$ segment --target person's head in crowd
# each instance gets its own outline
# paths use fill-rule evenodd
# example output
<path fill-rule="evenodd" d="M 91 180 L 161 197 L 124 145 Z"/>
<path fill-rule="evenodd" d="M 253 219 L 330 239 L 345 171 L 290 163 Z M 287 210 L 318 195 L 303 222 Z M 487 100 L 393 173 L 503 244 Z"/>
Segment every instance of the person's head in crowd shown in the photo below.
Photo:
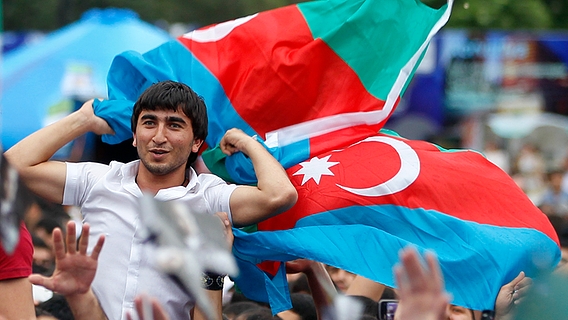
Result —
<path fill-rule="evenodd" d="M 198 95 L 187 85 L 179 82 L 169 81 L 164 81 L 152 85 L 146 90 L 142 94 L 134 105 L 131 120 L 131 128 L 134 135 L 134 145 L 143 164 L 146 165 L 144 156 L 145 152 L 143 149 L 147 147 L 143 141 L 137 141 L 142 139 L 137 132 L 137 127 L 146 121 L 153 119 L 144 119 L 144 111 L 168 111 L 179 112 L 180 115 L 188 118 L 190 122 L 189 124 L 192 129 L 193 140 L 190 146 L 191 150 L 190 154 L 187 160 L 186 167 L 188 167 L 197 159 L 198 151 L 208 134 L 208 122 L 206 105 L 202 97 Z"/>
<path fill-rule="evenodd" d="M 264 308 L 264 307 L 255 302 L 246 300 L 241 301 L 233 302 L 228 303 L 227 305 L 223 307 L 223 314 L 227 316 L 231 320 L 235 320 L 237 316 L 245 312 L 255 309 L 260 308 Z"/>
<path fill-rule="evenodd" d="M 355 278 L 356 276 L 355 274 L 342 269 L 337 268 L 332 266 L 326 265 L 326 269 L 338 291 L 342 293 L 345 293 Z"/>
<path fill-rule="evenodd" d="M 548 172 L 547 173 L 547 180 L 551 189 L 558 193 L 562 190 L 562 184 L 565 172 L 561 169 L 553 169 Z"/>
<path fill-rule="evenodd" d="M 311 289 L 310 289 L 307 276 L 303 273 L 298 273 L 294 275 L 298 275 L 300 276 L 293 278 L 296 280 L 292 281 L 288 281 L 289 285 L 290 293 L 302 293 L 311 294 Z"/>
<path fill-rule="evenodd" d="M 272 315 L 272 313 L 270 309 L 266 307 L 258 306 L 260 307 L 250 310 L 246 311 L 242 313 L 232 320 L 268 320 L 279 319 Z"/>
<path fill-rule="evenodd" d="M 61 295 L 55 294 L 52 298 L 46 301 L 39 304 L 36 308 L 36 314 L 39 313 L 39 314 L 44 313 L 50 315 L 59 320 L 74 320 L 72 312 L 65 298 Z"/>
<path fill-rule="evenodd" d="M 51 275 L 54 269 L 55 263 L 55 258 L 52 249 L 39 237 L 33 234 L 32 235 L 32 241 L 34 249 L 33 255 L 33 259 L 32 272 L 41 274 L 47 276 Z"/>
<path fill-rule="evenodd" d="M 317 320 L 317 310 L 312 296 L 308 294 L 304 293 L 293 293 L 289 296 L 291 297 L 292 307 L 291 309 L 278 313 L 278 317 L 284 320 Z"/>
<path fill-rule="evenodd" d="M 381 299 L 387 299 L 394 300 L 398 299 L 397 296 L 395 289 L 391 288 L 393 287 L 388 287 L 386 285 L 380 298 Z"/>
<path fill-rule="evenodd" d="M 42 239 L 47 246 L 51 249 L 53 248 L 52 234 L 54 229 L 57 228 L 63 229 L 61 224 L 57 219 L 50 217 L 45 217 L 40 219 L 36 225 L 33 230 L 33 235 L 34 235 Z"/>
<path fill-rule="evenodd" d="M 448 320 L 476 320 L 475 314 L 473 310 L 466 308 L 454 305 L 449 305 L 448 308 L 448 316 L 449 314 Z"/>

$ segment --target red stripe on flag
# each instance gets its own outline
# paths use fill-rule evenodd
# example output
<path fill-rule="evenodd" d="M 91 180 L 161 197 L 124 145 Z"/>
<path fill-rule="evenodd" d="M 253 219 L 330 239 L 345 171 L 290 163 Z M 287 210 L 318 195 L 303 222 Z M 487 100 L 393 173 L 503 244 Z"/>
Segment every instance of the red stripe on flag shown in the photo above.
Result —
<path fill-rule="evenodd" d="M 374 97 L 366 90 L 355 72 L 325 43 L 319 39 L 314 40 L 304 18 L 296 6 L 286 7 L 260 13 L 248 22 L 235 28 L 229 35 L 215 42 L 197 42 L 182 37 L 178 38 L 219 80 L 235 109 L 246 122 L 262 136 L 267 132 L 302 122 L 345 112 L 360 112 L 378 110 L 383 108 L 385 102 Z"/>
<path fill-rule="evenodd" d="M 352 206 L 369 206 L 390 204 L 415 209 L 435 210 L 468 221 L 497 226 L 537 229 L 558 242 L 556 234 L 547 218 L 531 201 L 509 176 L 478 153 L 472 151 L 442 152 L 434 145 L 427 142 L 402 139 L 386 136 L 403 142 L 412 148 L 418 157 L 420 170 L 417 179 L 401 191 L 381 196 L 361 196 L 338 187 L 340 185 L 352 188 L 368 188 L 392 179 L 401 169 L 401 158 L 391 145 L 375 142 L 363 142 L 341 150 L 318 156 L 319 160 L 331 154 L 327 162 L 335 164 L 329 166 L 330 174 L 320 175 L 319 183 L 312 179 L 306 180 L 305 175 L 301 174 L 302 163 L 287 170 L 290 178 L 298 191 L 299 199 L 295 206 L 286 212 L 258 224 L 258 230 L 280 230 L 292 228 L 300 218 L 326 211 L 334 210 Z M 318 170 L 308 170 L 312 174 Z"/>

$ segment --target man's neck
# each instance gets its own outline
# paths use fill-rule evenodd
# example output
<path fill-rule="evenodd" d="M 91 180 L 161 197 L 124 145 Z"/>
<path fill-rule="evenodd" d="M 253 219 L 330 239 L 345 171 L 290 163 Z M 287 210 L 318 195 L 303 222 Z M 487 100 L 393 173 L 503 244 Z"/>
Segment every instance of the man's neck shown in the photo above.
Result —
<path fill-rule="evenodd" d="M 156 175 L 144 170 L 139 169 L 136 178 L 136 182 L 140 189 L 144 192 L 150 193 L 154 195 L 158 193 L 159 190 L 165 189 L 178 186 L 187 186 L 189 182 L 189 174 L 187 170 L 173 172 L 169 174 L 165 175 Z"/>

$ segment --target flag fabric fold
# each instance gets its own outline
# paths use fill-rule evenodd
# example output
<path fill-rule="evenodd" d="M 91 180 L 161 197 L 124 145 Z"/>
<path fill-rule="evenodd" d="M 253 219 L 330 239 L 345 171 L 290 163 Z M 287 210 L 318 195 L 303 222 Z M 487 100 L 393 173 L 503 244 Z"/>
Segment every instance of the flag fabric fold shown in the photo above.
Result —
<path fill-rule="evenodd" d="M 530 200 L 509 176 L 479 153 L 469 150 L 447 150 L 423 141 L 406 140 L 390 132 L 385 131 L 351 145 L 319 155 L 286 170 L 299 195 L 298 203 L 290 210 L 260 223 L 256 232 L 246 233 L 235 229 L 234 251 L 241 267 L 250 270 L 255 263 L 258 270 L 242 274 L 235 282 L 243 292 L 259 297 L 257 283 L 267 284 L 263 292 L 274 300 L 269 301 L 275 312 L 289 308 L 289 301 L 273 297 L 285 297 L 278 285 L 282 280 L 284 265 L 279 262 L 273 263 L 268 261 L 287 261 L 299 258 L 313 259 L 366 277 L 394 288 L 392 268 L 399 261 L 398 252 L 407 245 L 415 246 L 419 251 L 432 250 L 438 255 L 448 291 L 453 295 L 455 304 L 478 310 L 493 309 L 494 300 L 502 285 L 510 281 L 521 271 L 532 277 L 543 271 L 550 271 L 560 260 L 558 238 L 548 219 Z"/>
<path fill-rule="evenodd" d="M 103 136 L 103 142 L 118 143 L 131 137 L 129 112 L 141 92 L 153 83 L 162 80 L 176 80 L 187 84 L 205 99 L 210 120 L 209 133 L 206 143 L 210 146 L 216 146 L 226 130 L 235 127 L 264 138 L 270 147 L 287 145 L 333 131 L 355 126 L 374 126 L 376 132 L 388 119 L 425 52 L 430 40 L 449 18 L 451 2 L 439 9 L 433 9 L 416 0 L 330 0 L 307 2 L 258 13 L 250 16 L 198 29 L 145 53 L 125 52 L 114 59 L 108 75 L 109 99 L 95 102 L 95 113 L 108 121 L 117 134 Z"/>
<path fill-rule="evenodd" d="M 393 287 L 392 267 L 398 260 L 398 250 L 407 245 L 414 245 L 420 250 L 433 250 L 438 254 L 448 289 L 454 295 L 454 303 L 475 309 L 491 309 L 498 289 L 523 269 L 529 275 L 552 267 L 559 259 L 558 240 L 549 222 L 506 174 L 473 151 L 450 152 L 425 142 L 407 140 L 385 133 L 377 134 L 394 110 L 434 35 L 449 19 L 452 2 L 436 10 L 416 0 L 330 0 L 307 2 L 267 11 L 193 31 L 145 53 L 125 52 L 114 59 L 108 75 L 109 99 L 94 102 L 95 113 L 109 122 L 116 134 L 103 136 L 104 143 L 119 143 L 131 137 L 130 118 L 134 102 L 147 87 L 158 81 L 173 80 L 186 83 L 204 98 L 208 109 L 209 129 L 206 145 L 216 147 L 227 129 L 235 127 L 258 137 L 286 169 L 299 194 L 299 201 L 291 210 L 258 224 L 258 231 L 250 233 L 235 229 L 234 251 L 241 271 L 236 283 L 248 297 L 268 302 L 275 312 L 291 307 L 282 262 L 297 258 L 309 258 L 347 270 Z M 242 154 L 226 158 L 211 150 L 203 154 L 207 165 L 226 179 L 240 183 L 255 184 L 254 170 Z"/>

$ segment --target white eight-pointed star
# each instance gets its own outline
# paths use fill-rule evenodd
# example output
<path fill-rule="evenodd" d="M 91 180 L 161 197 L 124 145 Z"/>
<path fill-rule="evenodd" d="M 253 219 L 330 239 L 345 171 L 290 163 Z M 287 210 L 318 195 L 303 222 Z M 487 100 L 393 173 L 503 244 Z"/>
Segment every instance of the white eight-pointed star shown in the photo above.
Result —
<path fill-rule="evenodd" d="M 306 162 L 299 163 L 303 167 L 292 175 L 303 175 L 302 185 L 303 185 L 312 178 L 318 185 L 322 175 L 327 175 L 334 176 L 334 174 L 328 169 L 335 165 L 339 164 L 339 162 L 328 162 L 331 155 L 321 158 L 315 157 Z"/>

